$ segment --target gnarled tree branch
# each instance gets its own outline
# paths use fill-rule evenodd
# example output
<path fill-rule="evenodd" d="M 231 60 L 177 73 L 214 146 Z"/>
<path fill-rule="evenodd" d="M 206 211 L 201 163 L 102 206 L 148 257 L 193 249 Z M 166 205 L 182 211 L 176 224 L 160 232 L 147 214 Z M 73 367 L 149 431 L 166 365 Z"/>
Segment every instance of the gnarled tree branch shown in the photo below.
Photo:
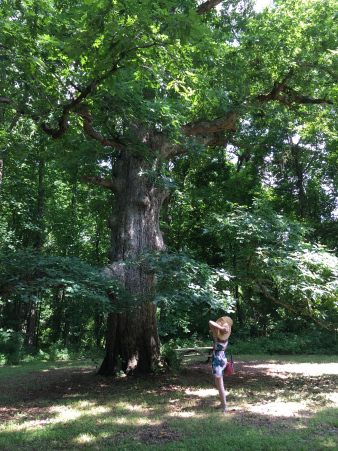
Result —
<path fill-rule="evenodd" d="M 189 144 L 185 138 L 193 139 L 195 143 L 206 147 L 225 146 L 227 145 L 228 139 L 223 131 L 235 131 L 235 123 L 240 113 L 236 111 L 231 111 L 221 117 L 211 120 L 204 119 L 182 125 L 179 131 L 182 136 L 181 143 L 167 141 L 163 133 L 157 133 L 155 137 L 155 142 L 157 145 L 157 150 L 163 159 L 168 160 L 174 157 L 185 153 Z"/>
<path fill-rule="evenodd" d="M 119 150 L 126 150 L 126 146 L 125 146 L 121 143 L 115 140 L 111 140 L 105 137 L 95 130 L 93 128 L 90 124 L 89 120 L 86 118 L 82 118 L 84 119 L 83 126 L 85 132 L 92 138 L 96 140 L 106 147 L 112 147 Z"/>
<path fill-rule="evenodd" d="M 213 8 L 217 6 L 218 4 L 222 3 L 223 0 L 207 0 L 207 1 L 203 3 L 198 7 L 197 12 L 198 15 L 201 15 Z"/>
<path fill-rule="evenodd" d="M 24 111 L 17 106 L 15 104 L 12 99 L 7 97 L 1 96 L 0 97 L 0 103 L 5 103 L 3 104 L 11 105 L 18 113 L 23 114 L 24 114 Z"/>
<path fill-rule="evenodd" d="M 114 181 L 114 179 L 106 179 L 96 176 L 82 176 L 81 179 L 95 185 L 99 185 L 109 189 L 113 191 L 117 190 L 116 189 Z"/>
<path fill-rule="evenodd" d="M 83 117 L 83 115 L 79 114 L 82 116 L 84 120 L 83 125 L 84 131 L 92 138 L 96 140 L 102 144 L 103 146 L 115 148 L 115 149 L 123 151 L 127 151 L 135 153 L 135 151 L 133 148 L 125 146 L 124 144 L 117 140 L 112 140 L 105 137 L 95 130 L 93 128 L 90 124 L 90 122 L 87 117 Z"/>
<path fill-rule="evenodd" d="M 222 116 L 212 120 L 205 120 L 203 119 L 183 125 L 180 130 L 182 134 L 188 137 L 194 135 L 215 133 L 227 130 L 232 131 L 236 131 L 235 123 L 239 115 L 239 111 L 232 111 Z"/>
<path fill-rule="evenodd" d="M 59 121 L 59 129 L 54 129 L 50 128 L 44 123 L 40 124 L 43 131 L 52 136 L 53 139 L 57 139 L 62 137 L 66 132 L 68 128 L 68 119 L 70 112 L 80 105 L 83 100 L 91 93 L 94 88 L 100 84 L 111 75 L 119 70 L 124 68 L 124 66 L 120 66 L 114 65 L 114 67 L 105 74 L 98 78 L 94 80 L 83 90 L 82 90 L 80 95 L 63 107 L 62 115 Z"/>
<path fill-rule="evenodd" d="M 333 104 L 332 100 L 324 99 L 314 99 L 303 95 L 286 84 L 289 79 L 295 74 L 292 68 L 287 75 L 280 84 L 277 80 L 274 84 L 274 88 L 267 94 L 259 95 L 257 98 L 260 104 L 267 103 L 271 101 L 278 101 L 284 104 L 289 107 L 294 103 L 299 104 Z M 285 95 L 280 95 L 283 93 Z"/>

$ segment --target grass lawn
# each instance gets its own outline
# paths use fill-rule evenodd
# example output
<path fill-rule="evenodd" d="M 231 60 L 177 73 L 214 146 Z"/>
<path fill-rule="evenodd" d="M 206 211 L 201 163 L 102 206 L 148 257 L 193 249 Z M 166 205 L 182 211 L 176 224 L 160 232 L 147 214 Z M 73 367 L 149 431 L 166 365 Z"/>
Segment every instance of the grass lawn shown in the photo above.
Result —
<path fill-rule="evenodd" d="M 330 356 L 236 356 L 235 361 L 236 374 L 225 378 L 229 413 L 215 411 L 218 399 L 209 364 L 201 362 L 186 362 L 179 373 L 156 374 L 131 377 L 107 378 L 97 376 L 94 364 L 91 360 L 26 364 L 10 367 L 0 367 L 0 451 L 26 450 L 154 450 L 159 448 L 164 451 L 171 450 L 213 451 L 218 449 L 245 450 L 274 450 L 287 451 L 329 450 L 338 448 L 338 358 Z"/>

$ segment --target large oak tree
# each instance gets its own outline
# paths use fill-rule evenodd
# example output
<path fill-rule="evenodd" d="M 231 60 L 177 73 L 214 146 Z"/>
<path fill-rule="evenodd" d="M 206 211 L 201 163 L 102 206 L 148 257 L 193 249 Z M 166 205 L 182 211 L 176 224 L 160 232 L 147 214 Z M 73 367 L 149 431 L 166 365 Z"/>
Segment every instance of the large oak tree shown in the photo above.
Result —
<path fill-rule="evenodd" d="M 211 0 L 201 3 L 191 0 L 165 2 L 144 0 L 80 0 L 75 3 L 65 0 L 14 0 L 1 5 L 0 19 L 2 24 L 0 43 L 2 71 L 0 101 L 5 111 L 2 150 L 5 155 L 13 129 L 21 130 L 26 136 L 39 130 L 66 147 L 69 140 L 77 142 L 84 159 L 95 145 L 98 163 L 109 161 L 112 165 L 112 177 L 94 175 L 97 168 L 81 177 L 85 180 L 114 192 L 115 211 L 108 221 L 113 240 L 107 272 L 119 278 L 135 297 L 135 309 L 131 312 L 109 314 L 107 350 L 100 374 L 114 374 L 118 360 L 122 361 L 125 372 L 148 371 L 154 367 L 159 357 L 159 342 L 151 288 L 156 280 L 140 266 L 129 265 L 146 249 L 161 251 L 165 248 L 159 222 L 161 207 L 170 190 L 170 167 L 179 158 L 187 158 L 209 146 L 243 145 L 247 140 L 245 124 L 265 115 L 277 117 L 283 115 L 299 127 L 316 127 L 329 135 L 329 124 L 334 116 L 337 89 L 338 63 L 336 47 L 337 31 L 336 9 L 334 0 L 316 1 L 309 0 L 278 2 L 275 8 L 256 15 L 246 2 Z"/>

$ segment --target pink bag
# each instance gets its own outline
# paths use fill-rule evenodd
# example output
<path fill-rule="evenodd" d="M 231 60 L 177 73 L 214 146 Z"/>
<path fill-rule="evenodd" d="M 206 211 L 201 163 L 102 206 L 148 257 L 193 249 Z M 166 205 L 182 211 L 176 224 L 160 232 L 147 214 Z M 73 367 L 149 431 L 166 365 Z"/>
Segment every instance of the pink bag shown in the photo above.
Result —
<path fill-rule="evenodd" d="M 226 375 L 230 375 L 234 374 L 234 364 L 233 360 L 232 353 L 230 345 L 229 344 L 230 356 L 230 361 L 227 362 L 225 369 L 223 374 Z"/>
<path fill-rule="evenodd" d="M 230 375 L 234 374 L 234 364 L 232 360 L 228 362 L 227 363 L 223 374 L 226 375 Z"/>

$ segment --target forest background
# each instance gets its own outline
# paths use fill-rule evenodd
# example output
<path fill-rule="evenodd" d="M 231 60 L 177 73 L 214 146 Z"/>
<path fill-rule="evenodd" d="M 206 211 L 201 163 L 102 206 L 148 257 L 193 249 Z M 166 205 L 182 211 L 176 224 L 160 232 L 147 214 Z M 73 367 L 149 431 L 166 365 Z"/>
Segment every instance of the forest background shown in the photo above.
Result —
<path fill-rule="evenodd" d="M 337 210 L 338 164 L 336 107 L 338 70 L 337 13 L 335 1 L 278 1 L 258 14 L 250 1 L 171 2 L 82 0 L 73 8 L 70 1 L 26 1 L 1 2 L 0 73 L 0 139 L 0 364 L 37 359 L 104 355 L 101 374 L 153 370 L 161 346 L 164 355 L 176 346 L 209 344 L 208 320 L 226 314 L 234 319 L 232 342 L 237 353 L 337 353 L 338 261 L 338 227 Z"/>

